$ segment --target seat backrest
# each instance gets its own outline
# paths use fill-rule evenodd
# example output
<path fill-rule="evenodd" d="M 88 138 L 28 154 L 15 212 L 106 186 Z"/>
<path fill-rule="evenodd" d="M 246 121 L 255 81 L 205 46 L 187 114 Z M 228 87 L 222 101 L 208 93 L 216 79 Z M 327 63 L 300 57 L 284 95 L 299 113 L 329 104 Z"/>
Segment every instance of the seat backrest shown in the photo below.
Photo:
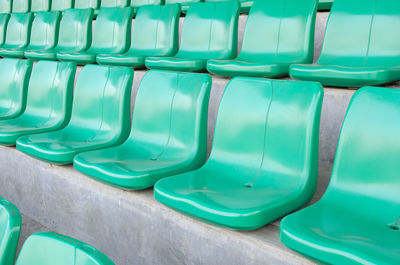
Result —
<path fill-rule="evenodd" d="M 120 8 L 116 7 L 114 8 L 101 8 L 94 25 L 92 46 L 91 44 L 90 51 L 97 53 L 123 53 L 129 48 L 130 42 L 131 29 L 132 19 L 133 13 L 131 7 Z"/>
<path fill-rule="evenodd" d="M 236 0 L 224 2 L 216 2 L 196 3 L 191 6 L 188 11 L 184 21 L 180 48 L 177 57 L 204 59 L 215 59 L 232 58 L 236 56 L 237 52 L 237 40 L 239 8 L 239 3 Z"/>
<path fill-rule="evenodd" d="M 129 0 L 101 0 L 101 7 L 125 7 L 129 6 Z"/>
<path fill-rule="evenodd" d="M 154 70 L 150 70 L 143 78 L 139 88 L 134 107 L 131 134 L 129 139 L 136 143 L 144 144 L 151 153 L 150 159 L 155 160 L 165 157 L 177 156 L 192 159 L 201 166 L 205 161 L 207 152 L 207 124 L 208 102 L 211 86 L 211 77 L 207 74 L 185 73 Z"/>
<path fill-rule="evenodd" d="M 71 121 L 68 126 L 71 128 L 79 128 L 84 133 L 100 135 L 118 137 L 123 134 L 125 140 L 129 133 L 130 115 L 130 106 L 131 90 L 133 79 L 133 69 L 128 67 L 99 66 L 97 65 L 87 65 L 82 68 L 75 87 Z"/>
<path fill-rule="evenodd" d="M 60 23 L 59 37 L 58 42 L 56 49 L 58 51 L 82 51 L 88 49 L 91 44 L 92 38 L 92 26 L 93 18 L 94 14 L 92 9 L 67 9 L 64 13 Z"/>
<path fill-rule="evenodd" d="M 141 7 L 138 12 L 133 23 L 131 46 L 130 50 L 137 55 L 150 56 L 174 56 L 178 49 L 179 35 L 179 26 L 180 8 L 178 4 L 171 4 L 173 5 L 157 6 L 150 5 Z"/>
<path fill-rule="evenodd" d="M 54 11 L 52 12 L 40 12 L 35 15 L 32 25 L 31 32 L 30 42 L 26 49 L 29 50 L 35 50 L 43 49 L 45 50 L 53 48 L 57 43 L 59 32 L 59 25 L 61 17 L 61 11 Z"/>
<path fill-rule="evenodd" d="M 13 265 L 17 248 L 19 236 L 21 228 L 21 215 L 17 207 L 10 202 L 0 197 L 0 264 L 5 265 Z"/>
<path fill-rule="evenodd" d="M 41 121 L 60 125 L 65 124 L 69 120 L 72 101 L 73 86 L 76 68 L 75 64 L 71 63 L 66 63 L 54 61 L 38 61 L 33 68 L 28 88 L 27 103 L 26 109 L 22 116 L 36 118 Z"/>
<path fill-rule="evenodd" d="M 15 13 L 25 13 L 30 12 L 31 4 L 31 0 L 12 0 L 12 12 Z"/>
<path fill-rule="evenodd" d="M 255 60 L 259 61 L 261 58 L 269 62 L 286 63 L 312 63 L 314 46 L 314 31 L 315 19 L 317 11 L 317 0 L 269 0 L 267 1 L 255 1 L 247 20 L 243 41 L 243 44 L 239 59 Z"/>
<path fill-rule="evenodd" d="M 52 0 L 51 3 L 51 10 L 56 11 L 63 11 L 74 7 L 74 0 Z"/>
<path fill-rule="evenodd" d="M 100 0 L 75 0 L 75 3 L 74 8 L 79 9 L 88 9 L 86 8 L 98 9 L 100 6 Z"/>
<path fill-rule="evenodd" d="M 31 0 L 31 12 L 46 12 L 50 10 L 50 0 Z"/>
<path fill-rule="evenodd" d="M 30 34 L 33 17 L 33 13 L 12 13 L 8 22 L 6 34 L 6 39 L 3 48 L 23 48 L 27 46 L 29 42 L 30 38 Z"/>
<path fill-rule="evenodd" d="M 400 65 L 400 34 L 397 33 L 400 26 L 400 1 L 396 0 L 335 0 L 331 10 L 330 16 L 327 25 L 322 51 L 318 63 L 324 65 L 333 65 L 353 67 L 387 67 Z"/>
<path fill-rule="evenodd" d="M 166 2 L 163 0 L 131 0 L 130 5 L 131 6 L 136 8 L 139 7 L 147 5 L 162 5 Z"/>
<path fill-rule="evenodd" d="M 234 168 L 237 173 L 231 176 L 234 180 L 241 182 L 245 185 L 262 187 L 264 183 L 271 183 L 271 179 L 275 179 L 279 182 L 295 183 L 295 187 L 302 190 L 304 200 L 310 199 L 314 193 L 317 184 L 318 164 L 319 125 L 323 95 L 323 87 L 318 83 L 274 80 L 240 77 L 231 80 L 226 88 L 220 104 L 215 131 L 212 152 L 206 166 L 214 165 Z"/>
<path fill-rule="evenodd" d="M 0 46 L 2 46 L 4 44 L 6 36 L 6 32 L 8 23 L 10 16 L 9 14 L 0 14 Z"/>
<path fill-rule="evenodd" d="M 25 109 L 26 103 L 26 99 L 28 84 L 32 68 L 33 61 L 29 60 L 14 59 L 8 58 L 3 58 L 0 62 L 0 108 L 8 109 L 8 115 L 13 116 L 19 116 Z"/>
<path fill-rule="evenodd" d="M 19 255 L 16 265 L 75 265 L 115 265 L 112 261 L 102 253 L 93 247 L 87 244 L 72 238 L 51 232 L 42 232 L 31 235 L 24 244 Z"/>
<path fill-rule="evenodd" d="M 205 0 L 165 0 L 165 3 L 168 4 L 176 4 L 174 3 L 183 4 L 189 4 L 194 3 L 205 2 Z M 237 1 L 235 0 L 234 0 L 232 1 Z"/>
<path fill-rule="evenodd" d="M 12 0 L 4 0 L 0 2 L 0 13 L 11 13 L 12 9 Z"/>

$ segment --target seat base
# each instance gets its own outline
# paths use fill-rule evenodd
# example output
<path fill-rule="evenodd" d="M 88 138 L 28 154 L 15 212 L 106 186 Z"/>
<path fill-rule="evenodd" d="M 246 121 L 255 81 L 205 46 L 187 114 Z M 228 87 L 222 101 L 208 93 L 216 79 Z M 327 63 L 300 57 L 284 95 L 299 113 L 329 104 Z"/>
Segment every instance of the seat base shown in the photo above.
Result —
<path fill-rule="evenodd" d="M 1 49 L 0 50 L 0 56 L 4 57 L 15 58 L 24 58 L 24 49 L 19 49 L 7 48 L 3 48 Z"/>
<path fill-rule="evenodd" d="M 74 62 L 80 65 L 83 65 L 96 62 L 96 54 L 88 53 L 90 52 L 58 52 L 56 56 L 57 59 L 61 61 L 72 62 Z"/>
<path fill-rule="evenodd" d="M 24 52 L 24 56 L 29 59 L 34 60 L 56 60 L 56 51 L 54 50 L 28 50 Z"/>
<path fill-rule="evenodd" d="M 188 58 L 166 57 L 147 57 L 145 63 L 146 67 L 150 69 L 172 70 L 177 71 L 181 71 L 200 72 L 206 70 L 207 60 L 205 59 L 192 59 Z"/>
<path fill-rule="evenodd" d="M 141 69 L 145 68 L 145 57 L 140 56 L 136 56 L 132 54 L 127 53 L 125 54 L 103 54 L 97 55 L 96 59 L 97 63 L 101 64 L 119 66 L 125 66 L 132 67 L 135 69 Z"/>

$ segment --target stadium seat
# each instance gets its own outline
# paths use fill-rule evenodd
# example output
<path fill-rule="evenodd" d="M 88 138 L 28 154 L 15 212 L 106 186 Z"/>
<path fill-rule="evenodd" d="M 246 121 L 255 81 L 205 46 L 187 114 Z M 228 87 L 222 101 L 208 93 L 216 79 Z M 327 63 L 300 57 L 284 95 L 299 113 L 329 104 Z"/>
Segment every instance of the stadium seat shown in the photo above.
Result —
<path fill-rule="evenodd" d="M 33 62 L 29 60 L 25 60 L 8 58 L 5 58 L 0 61 L 0 120 L 9 119 L 15 118 L 22 114 L 25 109 L 26 105 L 26 101 L 27 91 L 29 79 L 31 73 Z"/>
<path fill-rule="evenodd" d="M 64 129 L 49 133 L 45 133 L 25 136 L 18 139 L 17 146 L 18 149 L 32 156 L 57 164 L 71 164 L 75 155 L 82 152 L 111 147 L 122 144 L 127 138 L 129 134 L 130 120 L 130 102 L 131 90 L 133 79 L 133 69 L 126 67 L 98 66 L 97 65 L 86 65 L 80 73 L 74 92 L 74 99 L 71 120 Z"/>
<path fill-rule="evenodd" d="M 12 0 L 12 12 L 15 13 L 26 13 L 30 12 L 31 4 L 31 0 Z"/>
<path fill-rule="evenodd" d="M 50 0 L 31 0 L 31 12 L 48 12 L 50 9 Z"/>
<path fill-rule="evenodd" d="M 333 5 L 334 0 L 319 0 L 319 2 L 318 9 L 321 10 L 327 10 L 331 9 L 332 3 Z"/>
<path fill-rule="evenodd" d="M 95 10 L 99 9 L 100 7 L 100 0 L 75 0 L 74 8 L 79 9 L 86 9 L 91 8 Z"/>
<path fill-rule="evenodd" d="M 212 2 L 229 1 L 239 1 L 240 3 L 240 12 L 243 13 L 249 13 L 250 10 L 253 4 L 254 0 L 205 0 L 208 2 Z M 264 0 L 258 0 L 261 1 L 266 1 Z"/>
<path fill-rule="evenodd" d="M 42 54 L 48 51 L 54 49 L 55 45 L 57 44 L 59 32 L 59 27 L 61 16 L 61 11 L 54 11 L 52 12 L 40 12 L 36 14 L 32 24 L 30 41 L 29 45 L 25 48 L 24 55 L 26 57 L 33 60 L 48 59 Z"/>
<path fill-rule="evenodd" d="M 73 85 L 76 66 L 71 63 L 66 63 L 50 61 L 39 61 L 34 67 L 31 75 L 28 88 L 26 109 L 22 115 L 14 119 L 4 120 L 0 120 L 0 144 L 5 145 L 15 145 L 18 138 L 23 135 L 51 131 L 63 128 L 68 123 L 71 109 Z"/>
<path fill-rule="evenodd" d="M 0 47 L 4 44 L 6 37 L 6 32 L 8 23 L 10 16 L 7 14 L 0 14 Z"/>
<path fill-rule="evenodd" d="M 74 7 L 74 0 L 51 0 L 51 10 L 56 11 L 63 11 Z"/>
<path fill-rule="evenodd" d="M 12 0 L 2 0 L 0 3 L 0 14 L 7 13 L 11 13 L 12 9 Z"/>
<path fill-rule="evenodd" d="M 149 56 L 171 56 L 175 55 L 178 49 L 179 35 L 179 25 L 180 9 L 178 4 L 170 4 L 172 5 L 160 6 L 152 6 L 150 5 L 141 7 L 138 12 L 134 21 L 132 31 L 131 46 L 127 53 L 121 54 L 101 54 L 96 57 L 96 61 L 100 64 L 127 66 L 131 66 L 137 69 L 145 67 L 145 58 Z M 152 31 L 152 35 L 148 33 Z"/>
<path fill-rule="evenodd" d="M 128 0 L 101 0 L 101 4 L 100 6 L 101 8 L 106 7 L 128 7 L 130 1 Z"/>
<path fill-rule="evenodd" d="M 206 70 L 207 59 L 231 59 L 237 56 L 237 44 L 239 4 L 235 1 L 225 2 L 210 2 L 193 4 L 188 11 L 184 22 L 180 48 L 177 54 L 172 57 L 147 57 L 145 63 L 146 67 L 153 69 L 158 69 L 184 71 L 201 71 Z"/>
<path fill-rule="evenodd" d="M 342 128 L 331 179 L 327 191 L 320 201 L 315 204 L 284 218 L 280 226 L 280 238 L 285 245 L 317 261 L 321 264 L 400 264 L 400 192 L 400 180 L 398 172 L 400 171 L 400 142 L 398 136 L 400 132 L 400 92 L 396 89 L 373 87 L 366 87 L 358 90 L 354 95 L 347 112 Z"/>
<path fill-rule="evenodd" d="M 17 207 L 10 202 L 0 197 L 0 265 L 14 265 L 14 261 L 18 243 L 21 227 L 21 215 Z"/>
<path fill-rule="evenodd" d="M 163 0 L 131 0 L 130 5 L 130 6 L 134 8 L 134 13 L 136 14 L 139 7 L 145 6 L 148 5 L 162 5 L 166 2 Z"/>
<path fill-rule="evenodd" d="M 25 47 L 29 44 L 31 28 L 33 17 L 33 13 L 14 13 L 10 15 L 10 18 L 7 25 L 6 38 L 4 43 L 0 50 L 0 56 L 5 57 L 11 57 L 20 58 L 24 57 L 24 51 Z"/>
<path fill-rule="evenodd" d="M 308 203 L 316 190 L 318 171 L 318 155 L 319 125 L 323 95 L 323 89 L 320 84 L 311 82 L 282 81 L 241 77 L 236 77 L 230 81 L 225 90 L 220 106 L 215 130 L 213 147 L 210 158 L 203 167 L 195 171 L 163 179 L 157 182 L 154 188 L 156 199 L 172 208 L 207 221 L 239 230 L 250 230 L 259 228 Z"/>
<path fill-rule="evenodd" d="M 215 74 L 231 77 L 236 76 L 277 77 L 288 76 L 290 65 L 294 63 L 312 63 L 313 59 L 315 18 L 317 11 L 317 0 L 275 0 L 263 1 L 264 0 L 255 2 L 247 20 L 244 36 L 242 49 L 238 57 L 232 60 L 209 60 L 207 64 L 207 70 Z"/>
<path fill-rule="evenodd" d="M 204 0 L 165 0 L 165 4 L 176 4 L 176 3 L 180 4 L 182 13 L 183 12 L 186 13 L 190 6 L 195 3 L 204 2 Z"/>
<path fill-rule="evenodd" d="M 68 61 L 75 62 L 79 64 L 95 63 L 97 54 L 118 54 L 125 53 L 129 47 L 131 32 L 131 28 L 133 13 L 131 7 L 127 7 L 123 8 L 103 8 L 101 9 L 94 25 L 93 40 L 90 48 L 85 51 L 77 51 L 73 52 L 67 51 L 61 51 L 57 53 L 57 59 L 64 61 Z"/>
<path fill-rule="evenodd" d="M 207 150 L 207 116 L 208 102 L 211 86 L 211 77 L 206 74 L 185 73 L 151 70 L 144 76 L 137 95 L 133 117 L 131 134 L 125 143 L 117 147 L 83 153 L 76 156 L 74 160 L 74 168 L 80 171 L 110 185 L 130 190 L 146 189 L 153 186 L 159 179 L 196 169 L 203 165 L 206 160 Z"/>
<path fill-rule="evenodd" d="M 290 75 L 296 79 L 317 81 L 327 86 L 354 87 L 360 87 L 366 85 L 378 85 L 392 82 L 400 79 L 400 36 L 398 32 L 400 25 L 400 1 L 396 0 L 336 0 L 332 8 L 327 27 L 321 55 L 318 61 L 314 64 L 308 65 L 300 64 L 290 66 Z"/>
<path fill-rule="evenodd" d="M 93 247 L 87 244 L 72 238 L 51 232 L 40 232 L 32 235 L 27 239 L 22 248 L 16 263 L 16 265 L 75 265 L 115 265 L 112 261 L 102 253 Z"/>

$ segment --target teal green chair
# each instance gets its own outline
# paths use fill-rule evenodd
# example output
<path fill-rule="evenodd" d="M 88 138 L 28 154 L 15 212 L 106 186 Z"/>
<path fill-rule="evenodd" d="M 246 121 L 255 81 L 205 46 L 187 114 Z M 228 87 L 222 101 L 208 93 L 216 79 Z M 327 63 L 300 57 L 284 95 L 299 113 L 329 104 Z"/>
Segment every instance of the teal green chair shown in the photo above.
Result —
<path fill-rule="evenodd" d="M 141 7 L 136 16 L 133 25 L 130 50 L 123 54 L 101 54 L 97 55 L 96 60 L 99 64 L 104 64 L 122 66 L 130 66 L 136 69 L 145 68 L 145 58 L 149 56 L 171 56 L 175 55 L 178 49 L 179 35 L 179 25 L 180 9 L 178 4 L 173 4 L 171 5 L 161 6 L 149 5 Z"/>
<path fill-rule="evenodd" d="M 25 135 L 57 130 L 63 128 L 69 122 L 72 102 L 72 95 L 74 79 L 76 67 L 75 64 L 50 61 L 39 61 L 33 68 L 29 83 L 25 110 L 21 115 L 14 119 L 4 120 L 0 120 L 0 145 L 15 145 L 18 138 Z"/>
<path fill-rule="evenodd" d="M 315 64 L 295 64 L 290 67 L 290 74 L 293 78 L 302 80 L 317 81 L 326 86 L 359 87 L 366 85 L 376 85 L 388 83 L 400 80 L 400 35 L 397 31 L 400 27 L 400 1 L 396 0 L 335 0 L 327 25 L 321 56 Z"/>
<path fill-rule="evenodd" d="M 253 4 L 254 0 L 239 0 L 240 4 L 240 12 L 243 13 L 249 13 L 250 10 Z M 210 2 L 227 1 L 239 1 L 237 0 L 206 0 L 206 2 Z M 260 1 L 266 1 L 264 0 L 257 0 Z"/>
<path fill-rule="evenodd" d="M 6 14 L 11 13 L 12 9 L 12 0 L 2 0 L 0 3 L 0 14 L 6 13 L 8 13 Z"/>
<path fill-rule="evenodd" d="M 51 232 L 42 232 L 31 235 L 25 242 L 22 248 L 16 263 L 16 265 L 114 265 L 114 263 L 106 256 L 98 250 L 87 244 L 72 238 Z"/>
<path fill-rule="evenodd" d="M 364 87 L 357 91 L 353 97 L 344 120 L 339 140 L 332 176 L 327 191 L 320 201 L 283 219 L 280 226 L 280 238 L 285 245 L 309 257 L 327 264 L 400 264 L 400 258 L 400 180 L 399 176 L 400 144 L 399 138 L 400 128 L 400 90 L 375 87 Z"/>
<path fill-rule="evenodd" d="M 86 9 L 90 8 L 94 10 L 96 10 L 100 8 L 100 0 L 75 0 L 74 8 L 79 9 Z"/>
<path fill-rule="evenodd" d="M 165 1 L 163 0 L 131 0 L 130 2 L 130 6 L 134 9 L 134 12 L 136 15 L 138 8 L 148 5 L 164 5 Z"/>
<path fill-rule="evenodd" d="M 31 31 L 30 43 L 24 50 L 24 56 L 30 59 L 35 60 L 48 59 L 44 56 L 41 55 L 44 53 L 46 53 L 46 51 L 54 49 L 57 43 L 59 34 L 59 26 L 61 18 L 61 11 L 54 11 L 52 12 L 40 12 L 36 14 L 32 24 Z"/>
<path fill-rule="evenodd" d="M 48 12 L 50 9 L 50 0 L 31 0 L 31 7 L 30 12 Z"/>
<path fill-rule="evenodd" d="M 204 2 L 204 0 L 165 0 L 165 4 L 180 4 L 181 8 L 181 11 L 184 13 L 186 13 L 191 6 L 191 5 L 195 3 Z M 233 0 L 235 1 L 237 0 Z"/>
<path fill-rule="evenodd" d="M 82 65 L 96 62 L 96 56 L 99 54 L 121 54 L 126 52 L 129 47 L 130 41 L 132 19 L 133 15 L 131 7 L 120 8 L 116 7 L 114 8 L 101 8 L 95 23 L 93 33 L 93 40 L 90 48 L 85 51 L 77 51 L 73 52 L 67 51 L 63 51 L 57 52 L 57 60 L 75 62 Z"/>
<path fill-rule="evenodd" d="M 32 25 L 33 15 L 32 13 L 12 13 L 9 20 L 7 25 L 6 36 L 5 41 L 3 45 L 0 49 L 0 56 L 5 57 L 24 58 L 24 50 L 29 43 L 30 39 L 31 25 Z"/>
<path fill-rule="evenodd" d="M 15 118 L 19 116 L 24 112 L 26 105 L 26 101 L 28 84 L 32 68 L 33 62 L 29 60 L 25 60 L 8 58 L 3 58 L 5 59 L 0 60 L 0 120 L 10 119 Z"/>
<path fill-rule="evenodd" d="M 74 0 L 51 0 L 51 10 L 56 11 L 63 11 L 74 7 Z"/>
<path fill-rule="evenodd" d="M 289 66 L 294 63 L 312 63 L 313 59 L 315 18 L 317 11 L 317 0 L 263 0 L 256 1 L 248 17 L 245 30 L 242 49 L 238 57 L 230 60 L 209 60 L 207 64 L 207 70 L 212 73 L 226 77 L 243 76 L 266 77 L 273 78 L 287 76 L 289 73 Z"/>
<path fill-rule="evenodd" d="M 19 239 L 21 227 L 21 215 L 17 207 L 10 202 L 0 197 L 0 265 L 14 265 L 15 256 Z"/>
<path fill-rule="evenodd" d="M 131 134 L 125 143 L 117 147 L 82 153 L 76 156 L 74 160 L 74 168 L 102 182 L 127 190 L 138 190 L 152 187 L 159 179 L 197 169 L 205 163 L 207 152 L 207 124 L 208 102 L 211 86 L 211 77 L 206 74 L 185 73 L 151 70 L 144 77 L 139 89 L 134 109 Z"/>
<path fill-rule="evenodd" d="M 198 170 L 163 179 L 157 182 L 154 188 L 155 198 L 162 203 L 179 211 L 206 221 L 238 230 L 250 230 L 259 228 L 301 207 L 310 201 L 316 189 L 318 172 L 318 156 L 319 126 L 323 93 L 321 84 L 309 82 L 281 81 L 241 77 L 231 79 L 225 90 L 219 109 L 211 155 L 206 164 Z"/>
<path fill-rule="evenodd" d="M 25 136 L 18 139 L 17 144 L 18 149 L 30 155 L 55 164 L 71 164 L 74 158 L 77 153 L 117 146 L 123 143 L 127 138 L 129 134 L 130 120 L 130 98 L 133 79 L 133 69 L 126 67 L 115 67 L 109 66 L 87 65 L 82 70 L 79 76 L 74 92 L 74 99 L 71 120 L 64 129 L 53 132 Z"/>
<path fill-rule="evenodd" d="M 319 0 L 319 2 L 318 9 L 321 10 L 330 10 L 334 1 L 335 0 Z"/>
<path fill-rule="evenodd" d="M 194 3 L 188 11 L 184 22 L 179 51 L 174 57 L 147 57 L 145 63 L 146 67 L 152 69 L 158 69 L 182 71 L 202 71 L 206 70 L 207 59 L 231 59 L 237 56 L 237 41 L 238 27 L 239 5 L 237 1 L 225 1 L 221 2 Z"/>
<path fill-rule="evenodd" d="M 128 7 L 130 2 L 130 0 L 101 0 L 101 4 L 100 6 L 101 8 L 106 7 Z"/>
<path fill-rule="evenodd" d="M 30 12 L 31 4 L 31 0 L 12 0 L 12 12 L 15 13 L 26 13 Z"/>
<path fill-rule="evenodd" d="M 6 35 L 7 27 L 10 16 L 9 14 L 0 14 L 0 50 L 6 39 Z"/>

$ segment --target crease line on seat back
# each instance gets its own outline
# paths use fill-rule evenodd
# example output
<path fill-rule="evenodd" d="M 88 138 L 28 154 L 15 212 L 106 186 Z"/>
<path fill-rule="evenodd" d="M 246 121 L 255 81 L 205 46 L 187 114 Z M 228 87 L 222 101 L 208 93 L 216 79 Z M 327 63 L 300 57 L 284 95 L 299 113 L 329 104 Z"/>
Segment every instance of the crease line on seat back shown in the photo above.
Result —
<path fill-rule="evenodd" d="M 277 58 L 279 53 L 280 43 L 281 30 L 282 26 L 283 17 L 285 13 L 286 9 L 286 1 L 288 0 L 283 0 L 282 3 L 283 3 L 282 10 L 279 22 L 278 30 L 277 43 L 275 54 L 273 60 L 273 62 L 275 62 Z"/>
<path fill-rule="evenodd" d="M 212 15 L 210 20 L 209 33 L 208 45 L 207 54 L 207 58 L 209 58 L 211 44 L 212 40 L 211 41 L 212 37 L 212 31 L 214 22 L 214 18 L 216 13 L 216 8 L 217 6 L 214 2 L 213 4 L 213 10 Z"/>
<path fill-rule="evenodd" d="M 18 66 L 17 65 L 17 70 L 15 71 L 12 79 L 14 84 L 19 83 L 15 80 L 20 80 L 20 76 L 19 71 L 20 73 L 22 66 L 21 68 L 21 64 L 25 61 L 21 60 L 18 60 L 17 64 Z M 10 107 L 9 106 L 10 111 L 7 113 L 6 114 L 6 115 L 12 111 L 12 110 L 16 104 L 16 102 L 14 101 L 12 101 Z"/>
<path fill-rule="evenodd" d="M 50 111 L 46 121 L 42 123 L 44 127 L 51 119 L 52 114 L 53 116 L 56 100 L 54 98 L 56 97 L 54 91 L 52 91 L 53 90 L 54 90 L 56 80 L 59 74 L 58 71 L 62 63 L 61 62 L 57 62 L 57 65 L 51 85 L 51 91 L 53 92 L 52 95 L 52 99 L 50 103 L 51 103 L 51 111 Z M 50 127 L 49 125 L 48 127 Z"/>
<path fill-rule="evenodd" d="M 375 0 L 375 3 L 371 19 L 369 29 L 369 35 L 367 48 L 366 55 L 363 65 L 365 67 L 366 64 L 368 59 L 370 50 L 370 46 L 372 35 L 372 29 L 376 14 L 377 4 L 378 4 L 378 0 Z"/>

